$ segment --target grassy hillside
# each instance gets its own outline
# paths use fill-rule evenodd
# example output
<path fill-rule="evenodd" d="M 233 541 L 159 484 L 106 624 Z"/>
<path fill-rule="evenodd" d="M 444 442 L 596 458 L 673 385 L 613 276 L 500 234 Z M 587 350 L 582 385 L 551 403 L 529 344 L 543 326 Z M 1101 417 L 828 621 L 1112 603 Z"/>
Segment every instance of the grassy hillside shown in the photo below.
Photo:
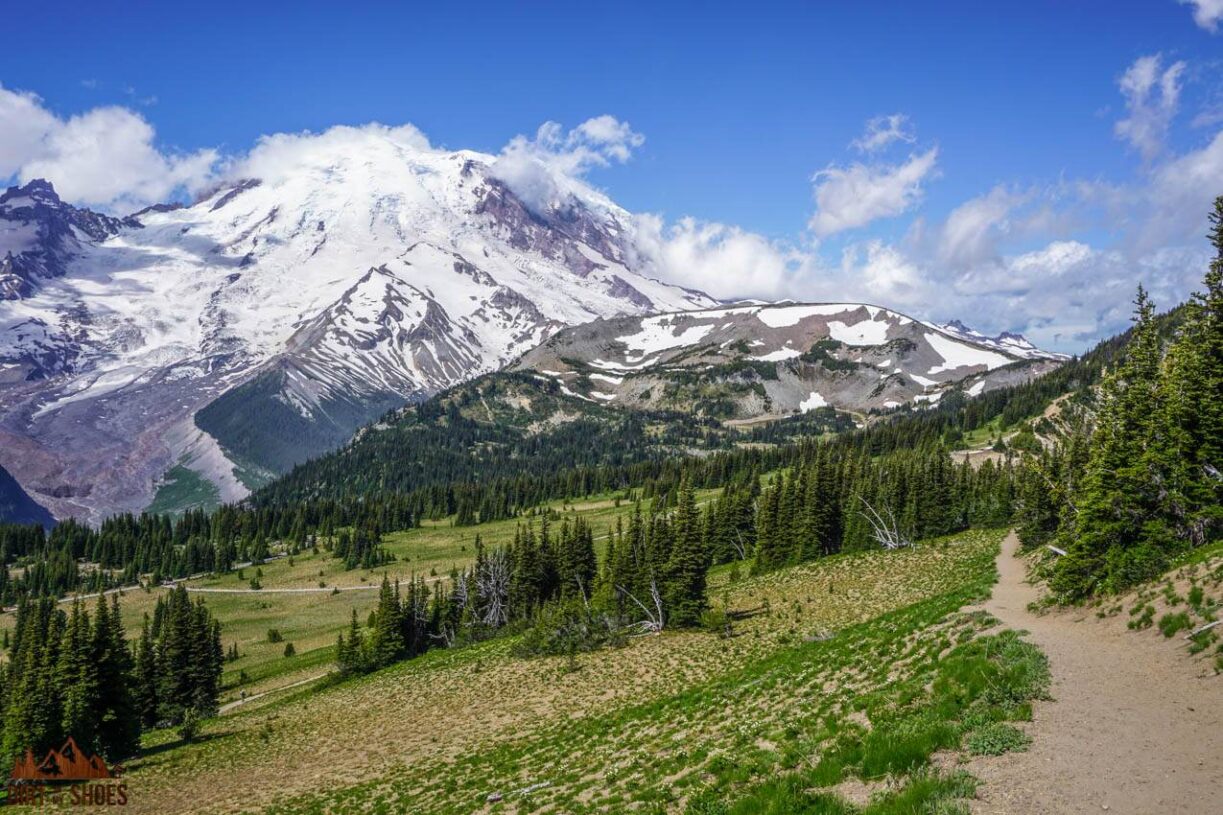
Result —
<path fill-rule="evenodd" d="M 447 580 L 453 568 L 465 568 L 473 561 L 476 534 L 489 546 L 508 545 L 520 520 L 495 521 L 471 528 L 451 526 L 452 518 L 424 523 L 420 528 L 386 534 L 383 545 L 396 560 L 374 570 L 346 570 L 343 563 L 325 552 L 306 552 L 224 574 L 184 582 L 203 599 L 223 624 L 222 639 L 225 648 L 237 643 L 240 659 L 225 664 L 223 703 L 281 687 L 328 671 L 334 659 L 336 636 L 348 627 L 352 609 L 363 622 L 375 605 L 382 576 L 405 582 L 417 574 L 432 580 Z M 555 501 L 547 505 L 558 512 L 580 514 L 595 529 L 597 551 L 602 551 L 609 531 L 632 511 L 632 503 L 603 494 L 580 502 Z M 164 590 L 125 589 L 121 601 L 124 622 L 130 637 L 138 636 L 144 615 L 151 612 Z M 12 630 L 13 614 L 0 615 L 0 630 Z M 718 490 L 698 491 L 698 502 L 710 501 Z M 268 631 L 275 629 L 282 634 L 282 642 L 268 642 Z M 285 642 L 294 644 L 295 657 L 284 658 Z M 251 592 L 250 581 L 258 575 L 262 590 Z"/>
<path fill-rule="evenodd" d="M 910 794 L 946 795 L 967 789 L 964 779 L 934 781 L 923 774 L 929 755 L 1003 719 L 1024 716 L 1023 698 L 989 698 L 998 688 L 971 677 L 976 670 L 993 683 L 1016 685 L 1019 697 L 1037 692 L 1040 659 L 1008 636 L 980 637 L 989 621 L 958 609 L 988 589 L 1000 532 L 974 532 L 897 553 L 873 552 L 835 557 L 760 577 L 733 580 L 728 566 L 715 571 L 710 595 L 736 618 L 732 637 L 694 630 L 635 638 L 624 648 L 576 656 L 526 659 L 514 655 L 512 638 L 434 653 L 357 680 L 258 699 L 208 724 L 202 741 L 182 747 L 170 732 L 148 734 L 146 755 L 129 765 L 138 808 L 149 811 L 396 812 L 472 812 L 499 794 L 514 812 L 553 807 L 562 811 L 724 811 L 771 791 L 759 786 L 781 774 L 805 774 L 797 789 L 870 782 L 889 772 L 912 780 Z M 908 735 L 871 740 L 869 720 Z"/>

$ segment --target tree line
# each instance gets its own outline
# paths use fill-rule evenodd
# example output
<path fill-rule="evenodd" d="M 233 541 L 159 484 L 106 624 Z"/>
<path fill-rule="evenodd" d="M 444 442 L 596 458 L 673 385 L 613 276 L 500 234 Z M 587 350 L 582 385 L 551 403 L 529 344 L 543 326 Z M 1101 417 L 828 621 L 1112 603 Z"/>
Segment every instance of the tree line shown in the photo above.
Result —
<path fill-rule="evenodd" d="M 1179 554 L 1223 537 L 1223 322 L 1223 196 L 1219 196 L 1210 215 L 1210 238 L 1215 254 L 1204 277 L 1203 288 L 1180 308 L 1174 330 L 1165 331 L 1145 290 L 1138 288 L 1132 334 L 1124 355 L 1107 373 L 1097 395 L 1073 415 L 1067 436 L 1057 448 L 1029 458 L 1022 469 L 1017 516 L 1022 540 L 1029 546 L 1052 543 L 1067 554 L 1055 563 L 1049 586 L 1063 599 L 1076 600 L 1093 594 L 1117 592 L 1161 574 Z"/>
<path fill-rule="evenodd" d="M 92 616 L 78 599 L 67 612 L 48 597 L 20 600 L 6 662 L 0 673 L 0 759 L 9 762 L 30 749 L 38 761 L 48 750 L 60 747 L 70 735 L 82 750 L 114 762 L 137 752 L 142 729 L 180 723 L 186 718 L 215 714 L 223 659 L 219 626 L 202 602 L 192 604 L 181 587 L 159 601 L 152 623 L 147 619 L 134 650 L 125 637 L 118 596 L 98 596 Z"/>

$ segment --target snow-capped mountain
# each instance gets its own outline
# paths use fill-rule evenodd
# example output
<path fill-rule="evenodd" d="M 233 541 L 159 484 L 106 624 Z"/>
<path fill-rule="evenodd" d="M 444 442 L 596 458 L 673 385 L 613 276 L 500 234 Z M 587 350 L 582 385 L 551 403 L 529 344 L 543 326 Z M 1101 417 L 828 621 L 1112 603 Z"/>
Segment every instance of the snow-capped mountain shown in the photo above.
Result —
<path fill-rule="evenodd" d="M 43 280 L 63 275 L 70 260 L 82 251 L 83 244 L 106 240 L 124 227 L 139 227 L 135 219 L 120 220 L 69 205 L 59 199 L 50 183 L 35 179 L 23 187 L 10 188 L 0 196 L 0 292 L 0 300 L 13 300 L 30 296 Z"/>
<path fill-rule="evenodd" d="M 221 498 L 236 498 L 259 471 L 276 471 L 342 442 L 354 428 L 392 407 L 506 364 L 562 327 L 601 317 L 707 307 L 717 303 L 704 294 L 659 282 L 633 269 L 628 214 L 597 192 L 581 187 L 545 211 L 532 211 L 493 171 L 494 157 L 469 151 L 439 152 L 387 131 L 365 132 L 299 156 L 295 164 L 216 188 L 189 206 L 157 206 L 120 221 L 67 206 L 45 181 L 11 189 L 0 200 L 0 243 L 6 299 L 0 302 L 0 463 L 55 514 L 90 516 L 146 507 L 161 475 L 180 462 L 218 484 Z"/>
<path fill-rule="evenodd" d="M 876 307 L 847 305 L 787 327 L 768 323 L 786 308 L 756 305 L 706 312 L 690 324 L 674 313 L 721 306 L 707 295 L 650 278 L 631 215 L 585 184 L 568 179 L 549 203 L 515 193 L 493 155 L 432 149 L 412 133 L 390 128 L 342 129 L 344 138 L 313 138 L 309 150 L 280 150 L 275 161 L 245 161 L 238 176 L 185 206 L 163 203 L 120 220 L 69 206 L 45 180 L 10 189 L 0 199 L 0 461 L 30 495 L 58 517 L 73 515 L 96 521 L 108 513 L 145 509 L 168 473 L 193 502 L 238 499 L 253 485 L 348 440 L 354 429 L 397 407 L 483 373 L 502 368 L 565 328 L 597 320 L 617 337 L 662 335 L 680 323 L 712 342 L 781 364 L 805 354 L 828 367 L 862 365 L 853 388 L 795 380 L 789 390 L 764 385 L 768 403 L 744 410 L 774 417 L 824 400 L 849 410 L 934 397 L 923 377 L 943 384 L 930 370 L 952 362 L 916 339 L 912 365 L 889 374 L 877 349 L 926 324 L 871 328 L 872 349 L 844 340 L 830 327 L 903 318 Z M 582 380 L 643 377 L 649 348 L 627 345 L 591 359 Z M 935 328 L 930 334 L 1006 361 L 1041 356 L 1028 345 Z M 843 341 L 840 350 L 812 349 L 819 337 Z M 946 369 L 960 379 L 977 372 L 974 362 Z M 675 346 L 690 361 L 707 352 Z M 667 326 L 638 319 L 657 313 Z"/>
<path fill-rule="evenodd" d="M 716 418 L 749 421 L 783 417 L 827 406 L 854 414 L 911 404 L 933 404 L 955 388 L 972 395 L 1029 379 L 1055 367 L 1061 362 L 1027 345 L 1018 352 L 937 328 L 886 308 L 858 303 L 782 304 L 746 305 L 641 317 L 628 316 L 603 319 L 559 332 L 519 360 L 514 367 L 555 383 L 562 394 L 598 403 L 633 408 L 689 411 Z"/>
<path fill-rule="evenodd" d="M 1068 355 L 1045 351 L 1036 347 L 1022 335 L 1010 332 L 1003 332 L 993 337 L 988 336 L 967 326 L 959 320 L 954 320 L 949 323 L 932 326 L 941 331 L 972 343 L 994 349 L 1013 356 L 1026 359 L 1068 359 Z"/>

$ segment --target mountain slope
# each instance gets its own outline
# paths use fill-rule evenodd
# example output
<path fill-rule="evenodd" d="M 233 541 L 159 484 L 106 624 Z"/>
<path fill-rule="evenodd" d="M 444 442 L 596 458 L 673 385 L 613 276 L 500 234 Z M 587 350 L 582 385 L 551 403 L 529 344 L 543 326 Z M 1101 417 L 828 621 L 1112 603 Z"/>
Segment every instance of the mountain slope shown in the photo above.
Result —
<path fill-rule="evenodd" d="M 676 410 L 725 419 L 751 421 L 774 419 L 827 406 L 857 414 L 914 403 L 935 403 L 953 386 L 974 394 L 1027 380 L 1057 367 L 1061 359 L 1031 347 L 1021 338 L 1015 338 L 1016 351 L 963 334 L 952 334 L 882 307 L 844 303 L 753 305 L 650 316 L 610 318 L 560 332 L 522 357 L 514 366 L 556 380 L 562 391 L 586 399 L 637 408 Z"/>
<path fill-rule="evenodd" d="M 756 304 L 744 306 L 600 320 L 562 330 L 505 369 L 453 387 L 421 403 L 390 414 L 358 432 L 349 444 L 294 469 L 254 494 L 256 503 L 283 505 L 316 498 L 365 500 L 381 494 L 512 481 L 528 476 L 556 480 L 577 493 L 622 486 L 611 469 L 791 437 L 843 432 L 877 419 L 870 413 L 904 407 L 952 412 L 968 398 L 1019 386 L 1061 366 L 1063 361 L 1033 350 L 1031 358 L 1021 358 L 952 336 L 897 312 L 862 304 Z M 598 466 L 610 481 L 595 484 L 590 469 Z M 800 417 L 762 427 L 743 427 L 796 415 Z"/>
<path fill-rule="evenodd" d="M 12 476 L 0 466 L 0 523 L 37 524 L 50 527 L 55 521 L 48 511 L 30 498 Z"/>
<path fill-rule="evenodd" d="M 472 376 L 498 369 L 560 328 L 600 317 L 712 306 L 715 302 L 703 294 L 660 283 L 634 270 L 628 214 L 591 189 L 579 188 L 545 211 L 533 211 L 494 175 L 492 155 L 432 150 L 394 131 L 353 131 L 350 138 L 301 155 L 294 165 L 226 185 L 186 207 L 158 206 L 119 222 L 66 207 L 44 181 L 11 190 L 0 214 L 0 256 L 6 257 L 6 300 L 0 302 L 0 462 L 59 515 L 90 516 L 145 507 L 160 475 L 179 462 L 209 461 L 206 476 L 229 484 L 225 498 L 243 494 L 236 472 L 250 484 L 333 446 L 389 407 L 421 398 Z M 39 207 L 13 205 L 38 198 Z"/>
<path fill-rule="evenodd" d="M 0 300 L 15 300 L 30 296 L 44 281 L 64 274 L 71 259 L 81 252 L 85 243 L 105 240 L 125 228 L 139 228 L 139 222 L 132 218 L 121 220 L 71 206 L 60 201 L 51 184 L 42 180 L 35 180 L 22 187 L 11 187 L 0 196 Z"/>

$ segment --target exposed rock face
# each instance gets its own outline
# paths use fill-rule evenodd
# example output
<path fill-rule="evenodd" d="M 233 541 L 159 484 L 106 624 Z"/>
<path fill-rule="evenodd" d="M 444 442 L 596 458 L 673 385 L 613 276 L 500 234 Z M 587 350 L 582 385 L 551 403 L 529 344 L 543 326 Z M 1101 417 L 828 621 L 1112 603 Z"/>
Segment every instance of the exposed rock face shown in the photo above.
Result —
<path fill-rule="evenodd" d="M 63 275 L 68 262 L 81 251 L 81 241 L 101 241 L 117 233 L 123 227 L 139 228 L 139 222 L 133 218 L 121 220 L 62 203 L 49 181 L 33 180 L 22 187 L 9 187 L 0 197 L 0 300 L 11 300 L 28 297 L 39 287 L 41 281 Z"/>
<path fill-rule="evenodd" d="M 560 332 L 519 360 L 514 367 L 558 382 L 563 392 L 592 401 L 628 407 L 680 410 L 726 419 L 750 421 L 783 417 L 825 406 L 856 414 L 914 403 L 934 404 L 951 389 L 961 389 L 971 395 L 1036 376 L 1060 365 L 1060 359 L 1022 342 L 1023 354 L 997 349 L 992 342 L 978 342 L 880 307 L 860 304 L 780 304 L 743 306 L 653 316 L 603 319 Z"/>

